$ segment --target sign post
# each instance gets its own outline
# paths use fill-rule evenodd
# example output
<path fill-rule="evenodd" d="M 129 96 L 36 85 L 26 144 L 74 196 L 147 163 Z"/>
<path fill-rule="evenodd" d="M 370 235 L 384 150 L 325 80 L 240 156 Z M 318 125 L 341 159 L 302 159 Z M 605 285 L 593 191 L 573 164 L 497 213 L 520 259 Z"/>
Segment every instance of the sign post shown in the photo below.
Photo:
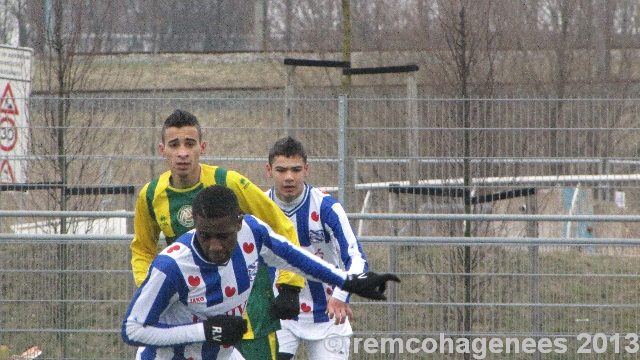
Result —
<path fill-rule="evenodd" d="M 32 57 L 33 51 L 29 48 L 5 46 L 0 45 L 0 103 L 0 184 L 15 183 L 26 183 L 27 164 L 26 157 L 28 153 L 29 125 L 27 102 L 30 95 Z"/>

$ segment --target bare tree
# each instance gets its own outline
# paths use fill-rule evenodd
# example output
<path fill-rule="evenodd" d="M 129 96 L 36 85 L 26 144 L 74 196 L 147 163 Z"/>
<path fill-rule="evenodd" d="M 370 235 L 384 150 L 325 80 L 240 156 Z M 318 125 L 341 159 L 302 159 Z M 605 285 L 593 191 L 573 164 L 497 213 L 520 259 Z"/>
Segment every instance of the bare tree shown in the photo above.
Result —
<path fill-rule="evenodd" d="M 93 161 L 82 155 L 107 152 L 116 153 L 120 142 L 96 130 L 114 120 L 77 99 L 73 99 L 75 90 L 94 86 L 107 86 L 106 78 L 95 73 L 94 56 L 81 54 L 101 50 L 102 41 L 111 30 L 108 23 L 89 15 L 93 11 L 110 12 L 112 2 L 101 0 L 53 0 L 37 3 L 29 2 L 30 19 L 41 17 L 36 28 L 43 32 L 33 37 L 39 44 L 35 55 L 38 63 L 33 84 L 49 96 L 42 98 L 32 98 L 32 102 L 43 106 L 30 106 L 30 153 L 39 160 L 30 162 L 28 178 L 33 183 L 50 185 L 46 191 L 31 191 L 27 194 L 29 207 L 36 210 L 97 210 L 107 195 L 89 193 L 81 196 L 72 194 L 88 192 L 81 190 L 82 186 L 101 185 L 110 178 L 104 176 L 111 170 L 98 161 Z M 59 273 L 45 274 L 58 290 L 58 307 L 53 314 L 57 328 L 65 328 L 76 314 L 67 308 L 67 302 L 76 296 L 74 292 L 79 291 L 73 284 L 79 280 L 63 270 L 76 266 L 76 262 L 80 260 L 71 254 L 65 243 L 60 243 L 54 256 Z M 64 216 L 41 226 L 41 232 L 65 234 L 75 231 L 78 220 L 70 221 Z M 56 357 L 67 358 L 75 340 L 63 333 L 56 334 L 59 352 Z M 85 259 L 94 259 L 93 249 L 87 246 Z M 111 169 L 114 177 L 127 169 Z M 41 261 L 52 261 L 44 253 Z"/>
<path fill-rule="evenodd" d="M 0 44 L 9 44 L 11 35 L 14 30 L 15 23 L 10 13 L 11 5 L 10 0 L 2 0 L 2 6 L 0 6 Z"/>
<path fill-rule="evenodd" d="M 494 83 L 494 64 L 496 53 L 496 33 L 490 22 L 494 6 L 493 1 L 477 1 L 455 0 L 453 1 L 437 1 L 432 11 L 446 45 L 444 50 L 435 52 L 432 56 L 437 60 L 436 75 L 442 80 L 435 84 L 441 93 L 447 94 L 458 99 L 452 107 L 449 116 L 452 127 L 463 129 L 455 143 L 450 144 L 453 156 L 461 157 L 464 195 L 462 199 L 465 213 L 470 215 L 473 211 L 471 195 L 473 172 L 471 158 L 483 156 L 488 149 L 478 144 L 481 138 L 479 131 L 471 129 L 483 127 L 476 121 L 483 117 L 478 116 L 478 111 L 489 111 L 470 99 L 480 97 L 492 97 Z M 461 330 L 466 334 L 472 330 L 474 308 L 471 304 L 477 296 L 478 279 L 471 275 L 484 258 L 483 251 L 478 250 L 474 251 L 471 246 L 463 246 L 452 250 L 454 254 L 450 256 L 452 271 L 459 273 L 464 291 L 462 302 L 468 304 L 455 312 Z M 465 237 L 471 237 L 473 226 L 472 221 L 464 221 L 462 230 Z"/>

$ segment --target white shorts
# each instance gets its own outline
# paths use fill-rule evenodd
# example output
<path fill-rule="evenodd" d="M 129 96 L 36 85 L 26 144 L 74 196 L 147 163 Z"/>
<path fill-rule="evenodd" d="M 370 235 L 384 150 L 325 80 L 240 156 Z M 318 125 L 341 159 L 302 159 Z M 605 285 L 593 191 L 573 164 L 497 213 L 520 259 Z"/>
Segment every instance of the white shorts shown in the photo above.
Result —
<path fill-rule="evenodd" d="M 229 360 L 245 360 L 245 359 L 239 351 L 234 347 L 233 350 L 233 352 L 229 358 Z"/>
<path fill-rule="evenodd" d="M 296 354 L 300 343 L 304 341 L 309 360 L 345 360 L 349 358 L 350 350 L 350 337 L 352 334 L 352 330 L 348 320 L 344 324 L 336 325 L 332 322 L 316 323 L 302 323 L 292 320 L 283 320 L 281 323 L 282 329 L 276 332 L 278 339 L 278 352 L 283 353 Z"/>
<path fill-rule="evenodd" d="M 218 354 L 218 359 L 235 360 L 245 360 L 245 359 L 239 351 L 234 347 L 232 348 L 221 348 L 222 352 Z M 137 352 L 136 355 L 136 360 L 140 360 L 141 358 L 141 352 L 146 348 L 144 347 L 139 347 Z M 167 356 L 167 358 L 173 358 L 173 356 L 169 355 L 171 356 Z"/>

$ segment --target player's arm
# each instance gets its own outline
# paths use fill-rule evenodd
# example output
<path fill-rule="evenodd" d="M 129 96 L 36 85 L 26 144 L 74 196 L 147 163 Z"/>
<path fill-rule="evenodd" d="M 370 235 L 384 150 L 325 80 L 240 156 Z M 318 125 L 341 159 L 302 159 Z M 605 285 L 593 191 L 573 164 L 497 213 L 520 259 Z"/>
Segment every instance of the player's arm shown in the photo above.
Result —
<path fill-rule="evenodd" d="M 247 321 L 240 316 L 217 315 L 208 318 L 203 322 L 179 324 L 169 324 L 160 322 L 160 316 L 179 298 L 187 296 L 188 288 L 175 261 L 166 256 L 160 255 L 154 262 L 149 272 L 149 276 L 138 290 L 127 311 L 122 327 L 122 337 L 125 343 L 136 346 L 152 346 L 156 347 L 169 346 L 181 346 L 195 343 L 208 342 L 215 345 L 233 345 L 239 341 L 247 330 Z"/>
<path fill-rule="evenodd" d="M 184 280 L 177 276 L 172 275 L 172 273 L 180 274 L 176 264 L 172 264 L 160 255 L 149 271 L 149 275 L 135 295 L 125 316 L 122 328 L 122 337 L 125 343 L 136 346 L 174 346 L 206 341 L 203 323 L 194 323 L 179 325 L 171 325 L 159 322 L 160 316 L 178 297 L 180 284 L 185 288 Z M 171 270 L 171 266 L 177 269 Z"/>
<path fill-rule="evenodd" d="M 340 203 L 327 196 L 327 200 L 331 199 L 321 210 L 322 214 L 321 218 L 330 229 L 339 248 L 339 253 L 342 261 L 348 274 L 359 274 L 368 271 L 368 264 L 364 253 L 350 224 L 346 214 Z M 348 302 L 349 298 L 349 293 L 336 286 L 333 290 L 332 297 L 343 302 Z"/>
<path fill-rule="evenodd" d="M 345 290 L 366 298 L 378 300 L 386 299 L 384 293 L 387 281 L 401 282 L 399 278 L 392 274 L 363 273 L 358 275 L 350 275 L 345 271 L 330 264 L 322 259 L 303 250 L 298 246 L 294 246 L 281 236 L 273 232 L 267 225 L 252 217 L 245 217 L 245 221 L 256 234 L 256 240 L 262 257 L 265 263 L 279 269 L 288 269 L 297 273 L 305 274 L 307 278 L 339 286 Z"/>
<path fill-rule="evenodd" d="M 227 176 L 227 186 L 235 192 L 239 200 L 240 208 L 243 213 L 252 215 L 268 224 L 274 232 L 285 237 L 291 243 L 299 246 L 299 242 L 296 230 L 292 223 L 275 203 L 259 188 L 237 172 L 233 171 L 228 171 Z M 286 269 L 282 269 L 279 273 L 275 284 L 285 284 L 301 288 L 304 287 L 304 279 L 300 276 Z"/>
<path fill-rule="evenodd" d="M 146 198 L 147 185 L 142 190 L 137 200 L 136 205 L 134 219 L 134 238 L 131 243 L 130 247 L 132 254 L 131 263 L 136 286 L 140 286 L 146 277 L 150 265 L 157 254 L 157 250 L 159 238 L 160 230 L 155 220 L 151 217 Z"/>

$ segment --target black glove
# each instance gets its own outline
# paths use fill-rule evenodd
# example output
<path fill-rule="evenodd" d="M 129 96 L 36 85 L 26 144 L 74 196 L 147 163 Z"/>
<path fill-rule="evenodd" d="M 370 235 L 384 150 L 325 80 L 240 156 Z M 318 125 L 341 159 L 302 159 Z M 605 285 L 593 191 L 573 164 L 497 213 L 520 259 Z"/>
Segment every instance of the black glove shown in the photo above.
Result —
<path fill-rule="evenodd" d="M 280 284 L 278 287 L 278 297 L 274 298 L 270 305 L 269 312 L 270 316 L 275 319 L 280 319 L 284 320 L 288 319 L 292 319 L 299 315 L 300 309 L 299 295 L 301 288 L 285 284 Z"/>
<path fill-rule="evenodd" d="M 240 341 L 248 329 L 247 324 L 247 320 L 239 316 L 223 315 L 218 315 L 211 317 L 204 321 L 204 327 L 206 340 L 207 342 L 219 345 L 233 345 Z"/>
<path fill-rule="evenodd" d="M 356 275 L 349 275 L 342 289 L 348 292 L 356 294 L 362 297 L 377 300 L 386 300 L 385 294 L 383 294 L 386 289 L 386 282 L 391 281 L 400 282 L 400 280 L 395 274 L 383 274 L 379 275 L 372 272 L 367 272 Z"/>

